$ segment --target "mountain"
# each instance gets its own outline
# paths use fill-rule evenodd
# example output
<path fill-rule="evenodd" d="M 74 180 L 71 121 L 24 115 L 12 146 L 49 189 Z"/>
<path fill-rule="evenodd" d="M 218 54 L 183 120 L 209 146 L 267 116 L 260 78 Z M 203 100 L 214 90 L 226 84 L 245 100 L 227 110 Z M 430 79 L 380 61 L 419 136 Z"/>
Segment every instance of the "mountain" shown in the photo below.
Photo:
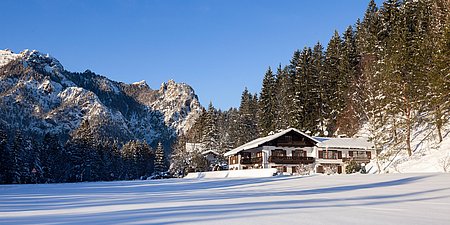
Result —
<path fill-rule="evenodd" d="M 83 121 L 89 122 L 90 127 L 95 130 L 95 135 L 99 138 L 113 138 L 123 142 L 133 139 L 145 140 L 154 147 L 158 141 L 162 141 L 167 145 L 178 135 L 187 131 L 192 125 L 201 112 L 202 107 L 192 87 L 183 83 L 177 83 L 172 80 L 162 84 L 159 90 L 153 90 L 143 81 L 131 84 L 116 82 L 87 70 L 81 73 L 66 71 L 59 61 L 47 54 L 43 54 L 35 50 L 26 50 L 16 54 L 9 50 L 0 50 L 0 126 L 9 128 L 10 131 L 19 129 L 33 135 L 41 136 L 47 132 L 67 138 L 72 132 L 78 129 Z"/>

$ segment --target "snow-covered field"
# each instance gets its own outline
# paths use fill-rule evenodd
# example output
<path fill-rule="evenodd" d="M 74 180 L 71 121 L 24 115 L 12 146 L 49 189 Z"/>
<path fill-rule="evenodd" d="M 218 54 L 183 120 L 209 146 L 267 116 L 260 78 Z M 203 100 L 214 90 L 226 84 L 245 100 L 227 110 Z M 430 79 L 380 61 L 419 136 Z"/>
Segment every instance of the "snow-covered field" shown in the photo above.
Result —
<path fill-rule="evenodd" d="M 221 179 L 179 179 L 144 181 L 107 182 L 62 184 L 22 185 L 0 185 L 0 224 L 272 224 L 387 224 L 450 224 L 450 174 L 431 174 L 338 175 L 330 176 L 321 175 L 306 177 L 235 178 Z"/>

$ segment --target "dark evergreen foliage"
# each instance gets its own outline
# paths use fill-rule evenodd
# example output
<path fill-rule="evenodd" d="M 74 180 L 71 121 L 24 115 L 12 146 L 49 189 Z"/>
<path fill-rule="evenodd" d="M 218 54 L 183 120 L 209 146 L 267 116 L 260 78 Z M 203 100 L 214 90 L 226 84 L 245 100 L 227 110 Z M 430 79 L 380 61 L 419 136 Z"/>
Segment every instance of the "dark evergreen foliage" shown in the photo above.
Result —
<path fill-rule="evenodd" d="M 159 142 L 157 147 L 155 151 L 155 156 L 154 169 L 154 173 L 156 174 L 160 174 L 167 171 L 166 164 L 165 156 L 163 147 L 161 142 Z"/>

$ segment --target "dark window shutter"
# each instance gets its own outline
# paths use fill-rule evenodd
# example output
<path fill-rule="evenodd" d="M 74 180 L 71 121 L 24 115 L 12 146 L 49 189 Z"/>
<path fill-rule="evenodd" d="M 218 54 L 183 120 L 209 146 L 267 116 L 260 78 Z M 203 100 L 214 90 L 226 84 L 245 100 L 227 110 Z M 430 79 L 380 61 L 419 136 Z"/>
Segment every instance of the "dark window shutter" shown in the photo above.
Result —
<path fill-rule="evenodd" d="M 371 159 L 371 153 L 372 152 L 368 151 L 366 153 L 368 159 Z"/>
<path fill-rule="evenodd" d="M 323 157 L 323 151 L 319 151 L 319 158 L 322 159 Z"/>
<path fill-rule="evenodd" d="M 349 151 L 349 157 L 353 157 L 353 151 Z"/>
<path fill-rule="evenodd" d="M 342 159 L 342 152 L 340 151 L 338 151 L 338 159 Z"/>

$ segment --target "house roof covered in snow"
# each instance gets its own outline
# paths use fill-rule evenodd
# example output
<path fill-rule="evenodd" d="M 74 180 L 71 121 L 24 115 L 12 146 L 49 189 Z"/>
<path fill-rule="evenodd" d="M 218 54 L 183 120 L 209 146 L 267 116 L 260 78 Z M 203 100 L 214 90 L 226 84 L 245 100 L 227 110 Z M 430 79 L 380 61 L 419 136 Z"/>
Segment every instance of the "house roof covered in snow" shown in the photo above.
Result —
<path fill-rule="evenodd" d="M 213 150 L 209 150 L 201 152 L 202 155 L 206 155 L 210 153 L 214 154 L 215 155 L 220 155 L 217 151 Z"/>
<path fill-rule="evenodd" d="M 224 156 L 228 156 L 236 154 L 242 151 L 250 149 L 259 147 L 265 144 L 266 143 L 276 139 L 292 131 L 293 131 L 301 135 L 306 137 L 316 143 L 320 142 L 319 141 L 312 137 L 294 128 L 289 128 L 287 129 L 282 131 L 265 137 L 259 138 L 240 146 L 230 151 L 225 153 Z"/>
<path fill-rule="evenodd" d="M 315 138 L 320 140 L 322 141 L 316 144 L 317 147 L 326 148 L 339 148 L 358 149 L 372 149 L 374 148 L 373 143 L 369 142 L 367 138 L 331 138 L 325 137 L 327 138 L 321 137 L 317 137 Z"/>

